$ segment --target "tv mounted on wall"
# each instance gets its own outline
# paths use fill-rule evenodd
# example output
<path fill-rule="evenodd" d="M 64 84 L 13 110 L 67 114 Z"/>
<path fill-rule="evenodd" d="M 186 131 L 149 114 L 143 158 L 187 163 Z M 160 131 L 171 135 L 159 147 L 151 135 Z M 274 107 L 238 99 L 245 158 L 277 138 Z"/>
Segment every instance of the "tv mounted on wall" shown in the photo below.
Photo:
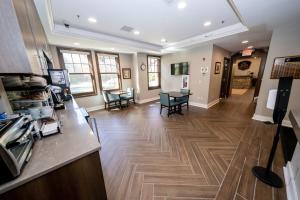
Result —
<path fill-rule="evenodd" d="M 171 64 L 171 75 L 189 75 L 189 67 L 188 62 L 183 62 L 181 63 Z"/>

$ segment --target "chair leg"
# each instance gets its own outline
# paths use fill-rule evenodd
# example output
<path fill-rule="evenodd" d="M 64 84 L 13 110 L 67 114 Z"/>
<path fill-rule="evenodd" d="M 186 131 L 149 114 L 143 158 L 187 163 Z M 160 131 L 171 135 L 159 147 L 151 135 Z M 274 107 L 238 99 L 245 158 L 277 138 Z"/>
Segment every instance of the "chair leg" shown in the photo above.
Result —
<path fill-rule="evenodd" d="M 110 111 L 110 103 L 106 104 L 108 105 L 108 111 Z"/>
<path fill-rule="evenodd" d="M 187 102 L 187 109 L 189 112 L 189 102 Z"/>
<path fill-rule="evenodd" d="M 133 99 L 133 103 L 136 104 L 135 101 L 134 97 Z"/>
<path fill-rule="evenodd" d="M 107 108 L 107 103 L 105 101 L 105 111 Z"/>
<path fill-rule="evenodd" d="M 170 111 L 171 107 L 168 107 L 168 118 L 170 115 Z"/>
<path fill-rule="evenodd" d="M 162 105 L 160 105 L 160 116 L 162 113 Z"/>

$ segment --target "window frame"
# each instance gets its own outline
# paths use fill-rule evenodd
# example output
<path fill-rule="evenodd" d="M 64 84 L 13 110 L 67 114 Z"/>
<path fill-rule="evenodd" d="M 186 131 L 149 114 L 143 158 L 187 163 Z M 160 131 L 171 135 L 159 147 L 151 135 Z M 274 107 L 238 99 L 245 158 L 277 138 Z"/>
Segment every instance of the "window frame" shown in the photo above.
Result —
<path fill-rule="evenodd" d="M 147 55 L 147 80 L 148 90 L 162 89 L 161 88 L 161 56 L 153 55 Z M 149 72 L 149 59 L 150 57 L 159 58 L 159 71 L 157 72 Z M 158 73 L 159 83 L 159 85 L 157 86 L 151 87 L 149 84 L 149 74 L 151 73 Z"/>
<path fill-rule="evenodd" d="M 121 71 L 120 54 L 118 53 L 109 52 L 95 51 L 96 62 L 97 68 L 97 75 L 98 75 L 100 91 L 117 91 L 122 90 L 122 84 L 121 75 Z M 118 64 L 118 73 L 101 73 L 100 67 L 99 64 L 98 54 L 110 55 L 114 55 L 117 56 Z M 117 74 L 118 78 L 119 88 L 117 89 L 104 90 L 102 84 L 102 79 L 101 74 Z"/>
<path fill-rule="evenodd" d="M 87 57 L 90 65 L 91 69 L 90 73 L 70 73 L 69 71 L 69 75 L 74 74 L 76 75 L 81 74 L 88 74 L 91 76 L 93 88 L 93 92 L 86 92 L 74 94 L 71 95 L 76 98 L 92 96 L 96 96 L 97 94 L 97 89 L 95 77 L 95 71 L 92 59 L 92 52 L 91 50 L 75 48 L 63 47 L 57 47 L 57 52 L 59 61 L 59 65 L 60 63 L 62 69 L 66 69 L 64 61 L 63 54 L 61 51 L 62 50 L 78 52 L 79 55 L 81 51 L 82 52 L 88 53 Z"/>

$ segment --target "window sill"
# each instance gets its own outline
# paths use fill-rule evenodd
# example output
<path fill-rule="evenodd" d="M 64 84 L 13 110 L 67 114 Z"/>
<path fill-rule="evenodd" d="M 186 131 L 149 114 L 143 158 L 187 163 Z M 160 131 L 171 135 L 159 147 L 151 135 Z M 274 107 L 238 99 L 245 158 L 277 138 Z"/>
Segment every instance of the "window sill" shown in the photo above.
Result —
<path fill-rule="evenodd" d="M 73 94 L 71 95 L 75 98 L 90 97 L 93 96 L 97 96 L 97 93 L 83 93 L 79 94 Z"/>
<path fill-rule="evenodd" d="M 159 86 L 157 87 L 148 87 L 148 90 L 152 90 L 161 89 L 161 87 Z"/>

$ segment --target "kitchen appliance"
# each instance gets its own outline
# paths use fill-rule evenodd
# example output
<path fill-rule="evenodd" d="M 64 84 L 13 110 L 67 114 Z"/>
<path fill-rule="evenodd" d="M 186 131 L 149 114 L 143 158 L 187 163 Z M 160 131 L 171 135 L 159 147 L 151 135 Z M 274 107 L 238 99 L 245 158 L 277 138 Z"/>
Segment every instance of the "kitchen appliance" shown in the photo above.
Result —
<path fill-rule="evenodd" d="M 32 121 L 30 116 L 21 116 L 16 118 L 0 122 L 2 125 L 0 131 L 0 184 L 11 180 L 17 177 L 21 174 L 21 171 L 30 158 L 32 153 L 32 149 L 34 142 L 33 133 L 35 133 L 37 126 L 35 125 L 35 121 Z"/>
<path fill-rule="evenodd" d="M 68 70 L 62 69 L 48 69 L 49 77 L 49 82 L 51 85 L 60 87 L 62 89 L 58 96 L 60 96 L 62 100 L 67 101 L 71 99 L 70 90 L 70 83 Z M 58 94 L 57 92 L 56 94 Z"/>

